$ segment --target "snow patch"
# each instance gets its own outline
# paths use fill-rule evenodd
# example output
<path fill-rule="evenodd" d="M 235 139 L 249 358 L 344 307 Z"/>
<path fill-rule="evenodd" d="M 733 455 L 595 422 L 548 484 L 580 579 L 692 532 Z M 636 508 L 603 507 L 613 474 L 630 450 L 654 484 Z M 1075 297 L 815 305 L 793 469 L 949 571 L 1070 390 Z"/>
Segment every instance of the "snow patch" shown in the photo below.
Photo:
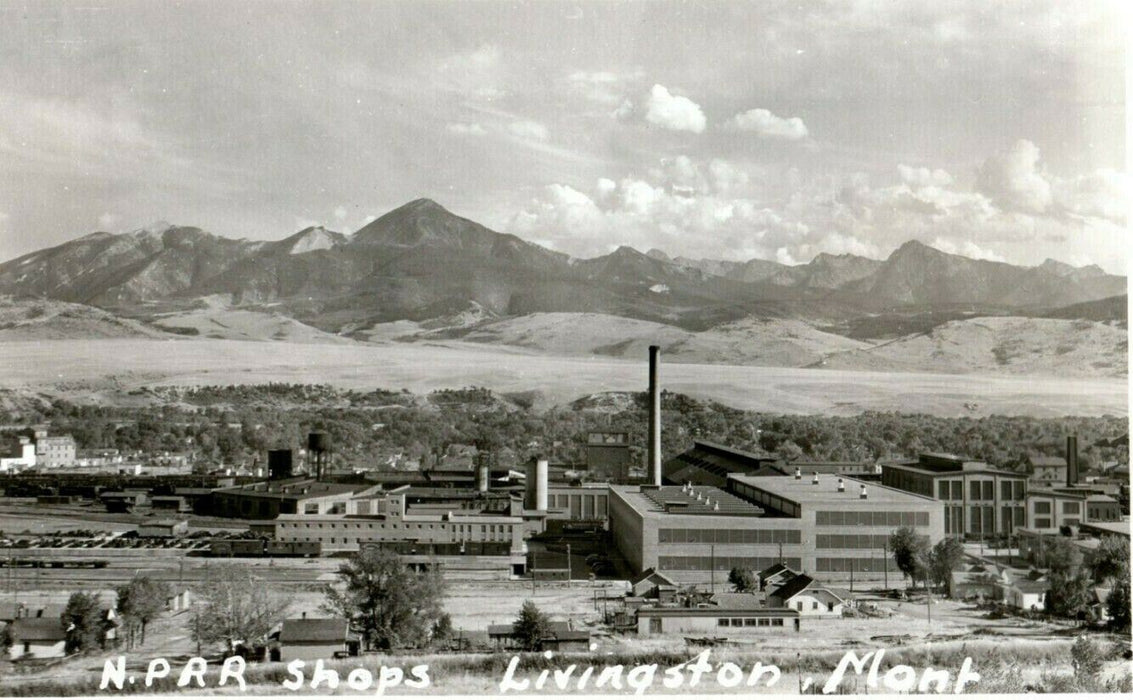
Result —
<path fill-rule="evenodd" d="M 670 290 L 668 286 L 664 284 L 657 284 L 650 287 L 649 291 L 660 294 L 668 293 Z"/>
<path fill-rule="evenodd" d="M 333 248 L 336 244 L 335 240 L 326 230 L 321 227 L 314 227 L 306 231 L 295 243 L 288 252 L 293 255 L 301 254 L 317 250 L 324 250 Z"/>

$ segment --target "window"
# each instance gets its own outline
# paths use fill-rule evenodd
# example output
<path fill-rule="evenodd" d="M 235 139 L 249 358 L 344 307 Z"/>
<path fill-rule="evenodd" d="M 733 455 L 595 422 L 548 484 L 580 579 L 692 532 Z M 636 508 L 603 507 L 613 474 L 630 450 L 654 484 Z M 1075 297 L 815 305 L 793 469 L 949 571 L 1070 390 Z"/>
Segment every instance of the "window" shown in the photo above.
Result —
<path fill-rule="evenodd" d="M 819 608 L 819 603 L 816 601 L 812 601 L 811 606 L 812 604 L 812 610 L 818 610 Z"/>
<path fill-rule="evenodd" d="M 984 481 L 982 491 L 983 489 L 983 500 L 994 500 L 994 481 Z"/>
<path fill-rule="evenodd" d="M 1034 527 L 1038 529 L 1049 529 L 1051 526 L 1051 518 L 1035 518 L 1034 523 Z"/>
<path fill-rule="evenodd" d="M 731 627 L 743 627 L 743 618 L 731 618 Z"/>
<path fill-rule="evenodd" d="M 1062 503 L 1062 513 L 1067 514 L 1078 515 L 1080 512 L 1080 505 L 1078 502 L 1070 501 L 1066 501 Z"/>
<path fill-rule="evenodd" d="M 783 625 L 783 619 L 781 618 L 775 618 L 771 619 L 771 626 L 777 626 L 782 627 Z"/>
<path fill-rule="evenodd" d="M 758 621 L 758 626 L 763 627 L 769 626 L 771 621 L 767 618 L 759 618 Z"/>
<path fill-rule="evenodd" d="M 963 499 L 963 481 L 952 481 L 952 500 L 956 500 L 958 501 Z"/>
<path fill-rule="evenodd" d="M 951 492 L 949 484 L 951 482 L 945 481 L 938 481 L 938 498 L 941 500 L 947 500 L 949 497 Z"/>
<path fill-rule="evenodd" d="M 1013 500 L 1013 482 L 1004 480 L 1000 482 L 1001 486 L 1001 500 Z"/>
<path fill-rule="evenodd" d="M 757 620 L 754 618 L 744 618 L 744 627 L 752 627 L 757 626 Z"/>
<path fill-rule="evenodd" d="M 1035 501 L 1033 511 L 1037 514 L 1051 514 L 1051 503 L 1048 501 Z"/>
<path fill-rule="evenodd" d="M 727 618 L 719 618 L 718 621 L 718 626 L 723 627 L 730 627 L 730 620 Z"/>
<path fill-rule="evenodd" d="M 971 500 L 981 500 L 981 487 L 979 481 L 971 481 L 971 491 L 970 496 Z"/>

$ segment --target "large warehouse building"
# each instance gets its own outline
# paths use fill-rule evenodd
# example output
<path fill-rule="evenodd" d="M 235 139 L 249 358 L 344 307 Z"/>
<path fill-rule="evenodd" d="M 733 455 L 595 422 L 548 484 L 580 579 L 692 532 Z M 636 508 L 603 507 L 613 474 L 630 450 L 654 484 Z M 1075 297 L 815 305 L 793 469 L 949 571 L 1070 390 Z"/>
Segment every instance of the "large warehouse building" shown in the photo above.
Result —
<path fill-rule="evenodd" d="M 686 582 L 706 581 L 735 567 L 760 570 L 780 561 L 795 570 L 811 572 L 830 580 L 878 579 L 897 571 L 891 557 L 887 556 L 888 536 L 900 526 L 911 526 L 935 543 L 944 537 L 944 506 L 935 499 L 845 477 L 821 476 L 794 477 L 729 475 L 725 490 L 708 486 L 611 486 L 610 527 L 615 545 L 636 573 L 651 568 Z"/>

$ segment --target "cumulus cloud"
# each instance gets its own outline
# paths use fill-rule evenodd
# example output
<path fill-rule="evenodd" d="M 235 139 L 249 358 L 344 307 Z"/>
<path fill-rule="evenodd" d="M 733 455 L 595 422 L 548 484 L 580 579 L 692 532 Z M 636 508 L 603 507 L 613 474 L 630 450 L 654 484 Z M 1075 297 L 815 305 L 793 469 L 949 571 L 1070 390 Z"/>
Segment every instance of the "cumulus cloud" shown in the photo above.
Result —
<path fill-rule="evenodd" d="M 726 127 L 737 131 L 752 132 L 764 138 L 780 139 L 794 141 L 805 139 L 808 135 L 808 130 L 802 119 L 797 117 L 783 118 L 776 115 L 766 109 L 756 108 L 737 114 L 726 123 Z"/>
<path fill-rule="evenodd" d="M 1041 157 L 1038 147 L 1030 141 L 1021 139 L 1010 149 L 987 159 L 979 171 L 977 184 L 978 190 L 990 196 L 1001 208 L 1032 213 L 1044 213 L 1052 203 L 1051 184 L 1037 166 Z"/>
<path fill-rule="evenodd" d="M 645 120 L 652 124 L 670 130 L 701 133 L 705 130 L 707 123 L 706 117 L 698 104 L 686 97 L 671 94 L 667 88 L 659 84 L 654 84 L 646 104 Z"/>
<path fill-rule="evenodd" d="M 477 123 L 451 123 L 446 126 L 446 130 L 450 133 L 463 136 L 482 136 L 488 134 L 485 128 Z"/>
<path fill-rule="evenodd" d="M 519 120 L 508 125 L 508 131 L 514 136 L 521 138 L 533 139 L 542 141 L 547 139 L 549 134 L 546 126 L 538 122 L 527 120 Z"/>
<path fill-rule="evenodd" d="M 947 187 L 953 183 L 953 177 L 947 172 L 940 169 L 933 170 L 925 167 L 912 167 L 900 164 L 896 167 L 903 182 L 911 187 L 919 188 L 928 187 Z"/>

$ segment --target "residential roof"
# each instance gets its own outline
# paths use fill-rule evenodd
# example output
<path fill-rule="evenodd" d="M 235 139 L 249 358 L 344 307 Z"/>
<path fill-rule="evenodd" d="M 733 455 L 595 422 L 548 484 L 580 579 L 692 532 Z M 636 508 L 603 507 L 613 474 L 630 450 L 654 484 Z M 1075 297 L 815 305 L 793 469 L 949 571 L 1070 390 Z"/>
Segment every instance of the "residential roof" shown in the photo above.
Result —
<path fill-rule="evenodd" d="M 771 595 L 785 601 L 789 600 L 809 587 L 816 581 L 805 574 L 798 574 L 776 589 Z"/>
<path fill-rule="evenodd" d="M 346 619 L 338 618 L 323 619 L 305 618 L 295 618 L 284 620 L 280 634 L 280 642 L 293 644 L 314 643 L 336 643 L 345 641 L 349 636 L 349 623 Z"/>
<path fill-rule="evenodd" d="M 60 618 L 21 618 L 13 621 L 10 626 L 11 632 L 14 639 L 25 642 L 55 642 L 62 641 L 67 637 Z"/>
<path fill-rule="evenodd" d="M 636 578 L 631 581 L 631 585 L 634 586 L 650 578 L 661 580 L 670 584 L 675 585 L 676 583 L 672 578 L 661 572 L 655 570 L 655 569 L 651 567 L 642 571 Z"/>
<path fill-rule="evenodd" d="M 764 601 L 760 596 L 749 593 L 718 593 L 712 595 L 711 602 L 717 606 L 720 610 L 748 610 L 761 609 L 767 606 Z"/>
<path fill-rule="evenodd" d="M 780 562 L 777 562 L 758 573 L 758 578 L 765 579 L 783 572 L 788 572 L 794 575 L 798 573 L 794 571 Z"/>
<path fill-rule="evenodd" d="M 1024 579 L 1014 581 L 1009 585 L 1023 593 L 1042 593 L 1048 591 L 1050 587 L 1049 582 L 1044 580 L 1036 581 Z"/>

